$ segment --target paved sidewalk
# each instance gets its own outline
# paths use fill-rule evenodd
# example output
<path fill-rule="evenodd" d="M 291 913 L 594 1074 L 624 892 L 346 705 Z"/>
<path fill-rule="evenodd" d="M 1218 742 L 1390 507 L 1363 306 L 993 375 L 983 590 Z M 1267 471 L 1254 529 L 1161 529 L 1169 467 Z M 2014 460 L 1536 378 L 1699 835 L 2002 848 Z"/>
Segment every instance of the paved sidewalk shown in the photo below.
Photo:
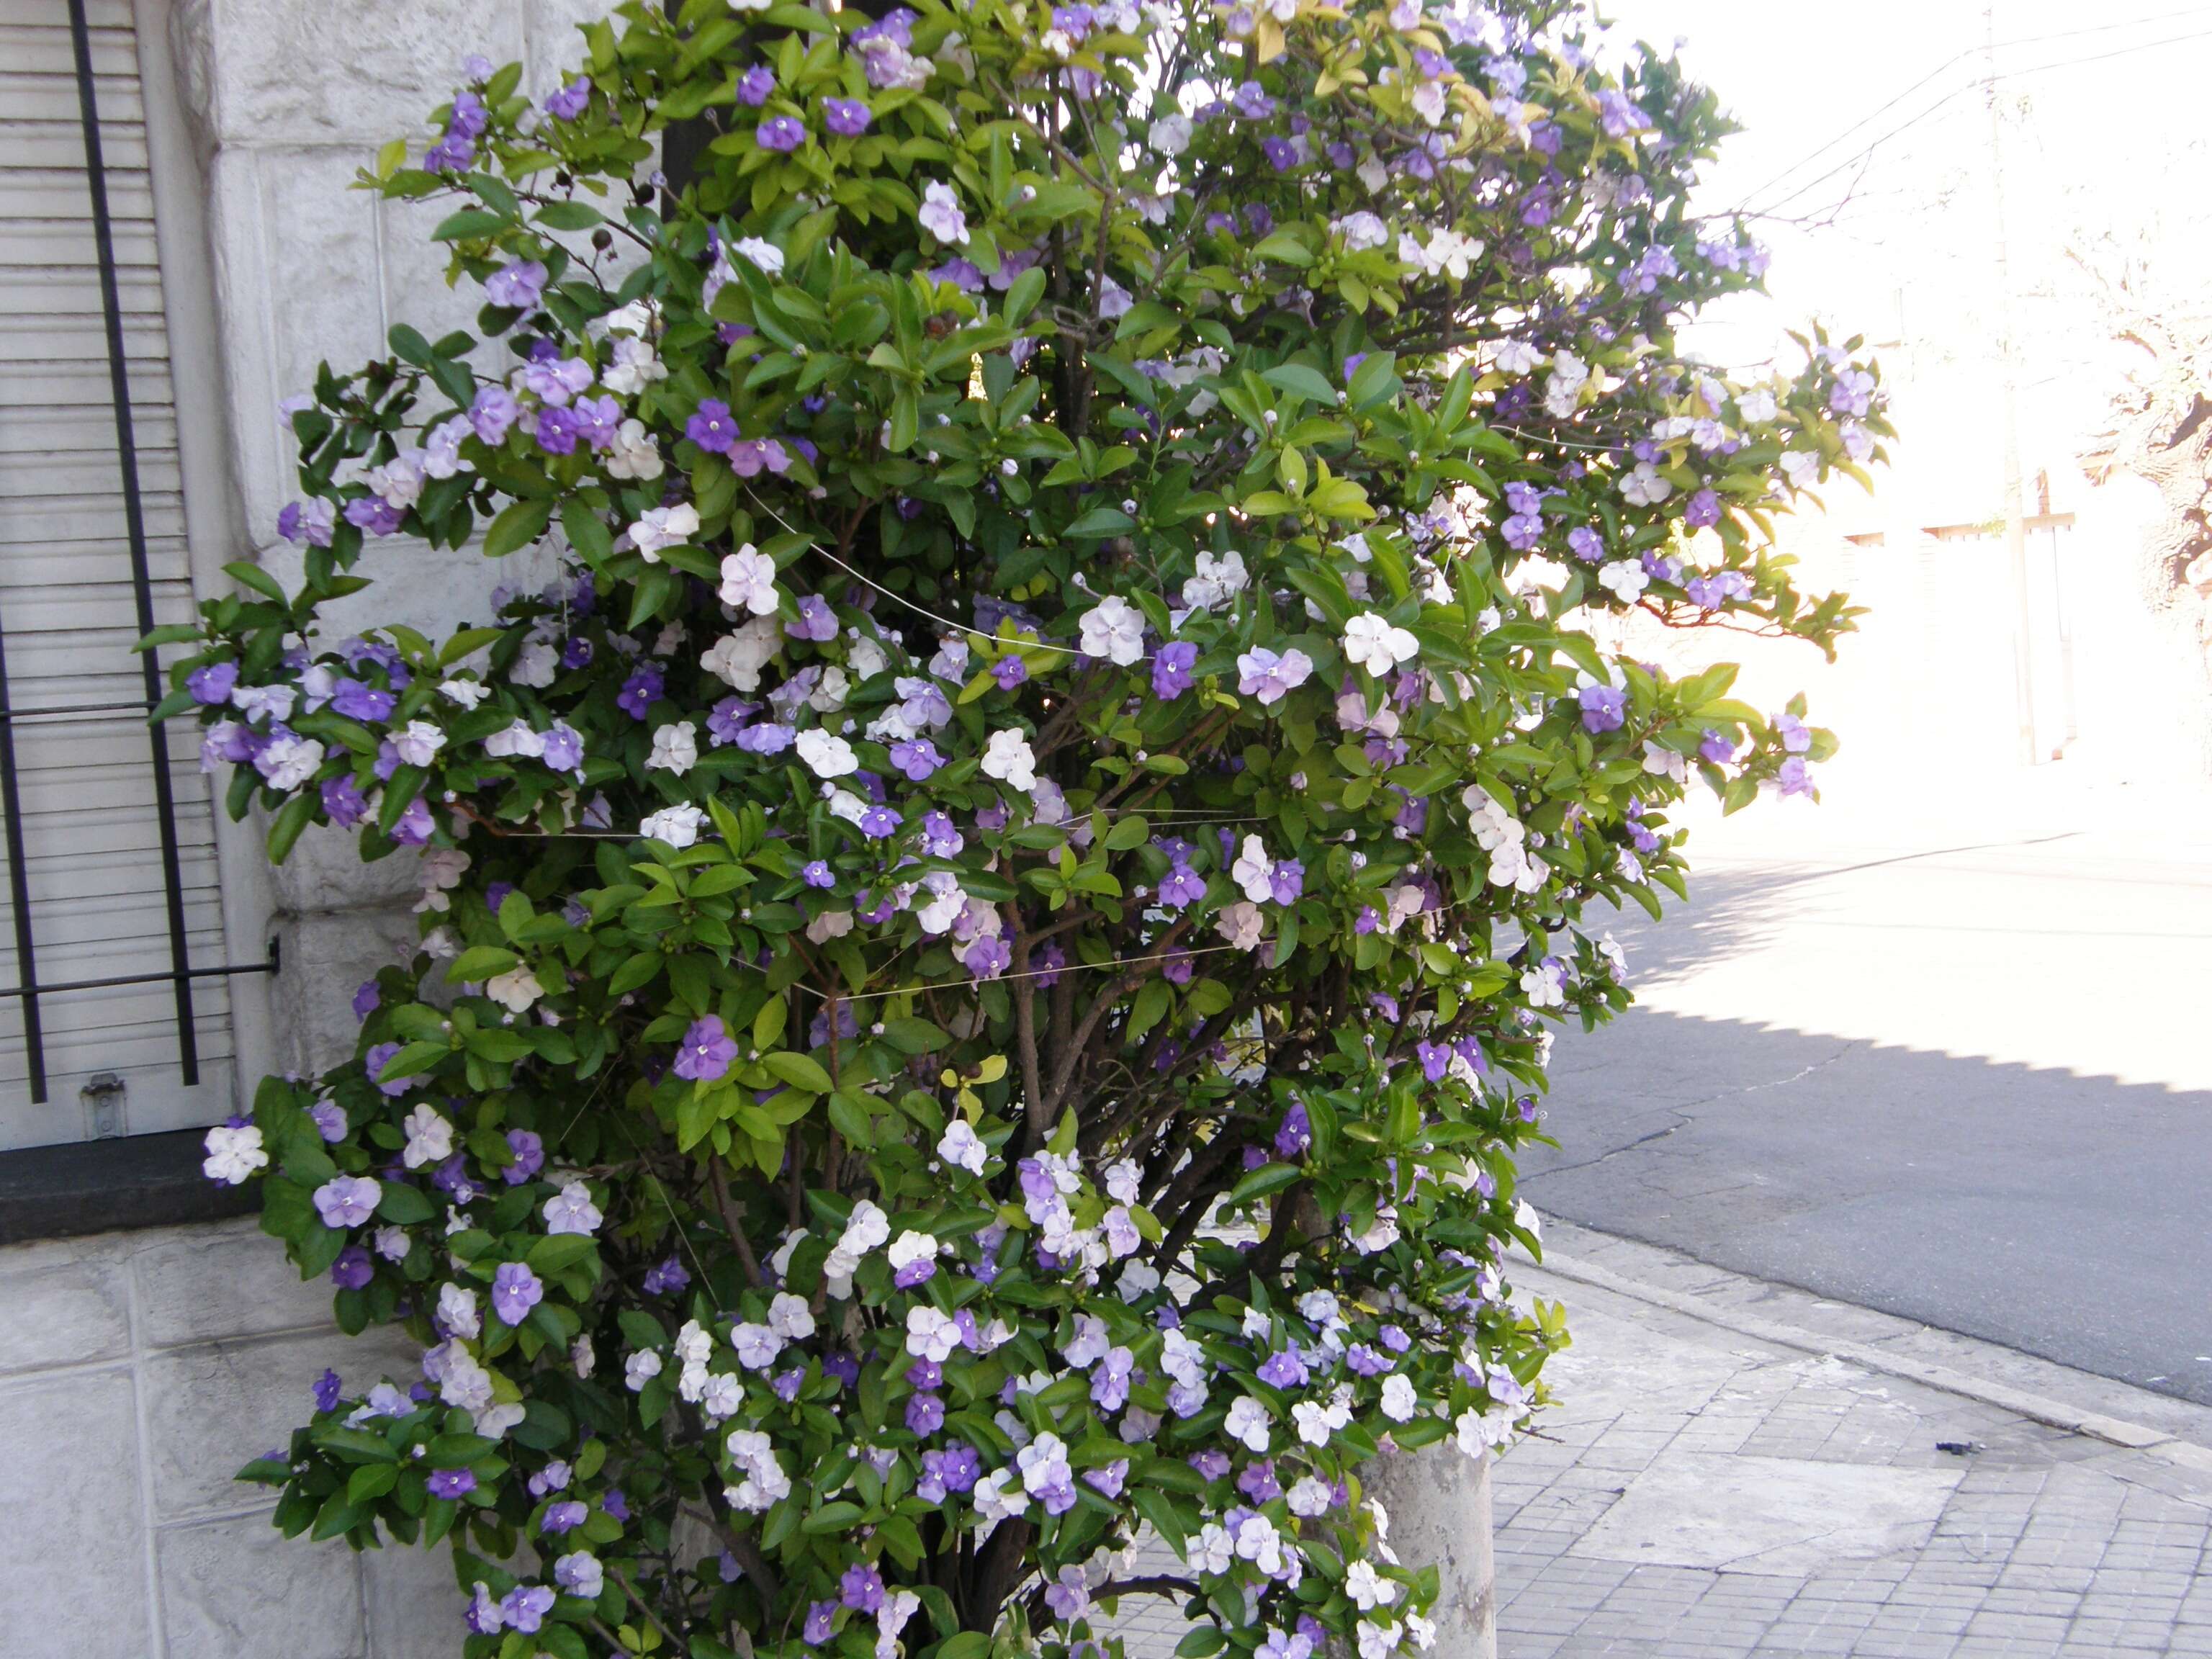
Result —
<path fill-rule="evenodd" d="M 1758 1655 L 1992 1656 L 2212 1655 L 2212 1412 L 1889 1318 L 1723 1273 L 1673 1254 L 1554 1225 L 1548 1270 L 1523 1267 L 1517 1285 L 1567 1304 L 1577 1345 L 1547 1370 L 1559 1403 L 1495 1469 L 1502 1659 L 1613 1655 L 1722 1659 Z"/>
<path fill-rule="evenodd" d="M 1918 1659 L 2212 1653 L 2212 1411 L 1875 1313 L 1721 1272 L 1674 1254 L 1559 1224 L 1547 1224 L 1547 1265 L 1513 1275 L 1523 1292 L 1565 1302 L 1576 1341 L 1546 1372 L 1558 1401 L 1494 1468 L 1501 1659 L 1575 1659 L 1597 1655 L 1705 1659 L 1808 1654 Z M 1124 1604 L 1129 1659 L 1168 1659 L 1182 1631 L 1171 1604 Z"/>

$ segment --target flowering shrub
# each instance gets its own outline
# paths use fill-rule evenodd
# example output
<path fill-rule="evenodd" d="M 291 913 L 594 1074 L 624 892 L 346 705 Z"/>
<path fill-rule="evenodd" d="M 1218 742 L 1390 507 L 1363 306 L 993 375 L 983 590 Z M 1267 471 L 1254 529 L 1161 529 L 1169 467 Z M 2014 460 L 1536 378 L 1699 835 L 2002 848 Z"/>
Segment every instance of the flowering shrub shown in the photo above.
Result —
<path fill-rule="evenodd" d="M 1559 1320 L 1508 1304 L 1506 1249 L 1538 1240 L 1513 1186 L 1557 1021 L 1599 1022 L 1626 1004 L 1620 956 L 1584 910 L 1682 890 L 1674 806 L 1697 777 L 1728 799 L 1807 792 L 1828 736 L 1729 700 L 1728 667 L 1676 678 L 1600 649 L 1622 613 L 1832 642 L 1853 612 L 1799 595 L 1766 544 L 1771 515 L 1887 434 L 1873 374 L 1818 337 L 1795 374 L 1736 379 L 1680 355 L 1675 328 L 1762 267 L 1737 227 L 1689 218 L 1685 191 L 1725 124 L 1672 63 L 1637 50 L 1595 58 L 1575 7 L 939 3 L 885 16 L 632 0 L 590 29 L 579 76 L 532 108 L 514 69 L 473 63 L 419 166 L 396 143 L 364 182 L 391 198 L 452 204 L 434 234 L 484 300 L 477 335 L 392 331 L 392 358 L 321 380 L 294 416 L 304 494 L 279 526 L 304 560 L 298 592 L 246 564 L 190 637 L 165 714 L 198 710 L 234 812 L 264 809 L 278 859 L 311 824 L 357 830 L 364 857 L 421 848 L 421 951 L 360 991 L 358 1054 L 318 1080 L 270 1079 L 252 1115 L 210 1133 L 209 1174 L 262 1184 L 265 1228 L 335 1285 L 343 1326 L 399 1321 L 425 1345 L 421 1376 L 352 1389 L 329 1375 L 288 1449 L 252 1465 L 288 1534 L 451 1545 L 470 1603 L 466 1655 L 1113 1655 L 1099 1608 L 1141 1592 L 1177 1597 L 1197 1626 L 1180 1651 L 1299 1659 L 1338 1639 L 1367 1659 L 1429 1645 L 1435 1569 L 1395 1558 L 1360 1470 L 1383 1447 L 1495 1447 L 1526 1421 Z M 320 609 L 366 586 L 364 550 L 398 535 L 494 558 L 550 543 L 563 574 L 441 641 L 398 626 L 331 639 Z M 1135 1579 L 1115 1559 L 1147 1523 L 1187 1565 Z M 648 177 L 663 135 L 696 158 L 675 182 Z"/>

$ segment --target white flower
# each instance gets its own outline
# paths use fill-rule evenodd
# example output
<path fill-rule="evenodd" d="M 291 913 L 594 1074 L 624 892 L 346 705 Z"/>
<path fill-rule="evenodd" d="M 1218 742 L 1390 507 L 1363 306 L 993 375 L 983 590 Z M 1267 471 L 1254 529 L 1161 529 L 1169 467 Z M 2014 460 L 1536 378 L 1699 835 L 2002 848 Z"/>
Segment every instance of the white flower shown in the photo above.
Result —
<path fill-rule="evenodd" d="M 966 1170 L 972 1175 L 981 1176 L 985 1171 L 988 1153 L 987 1146 L 970 1125 L 963 1119 L 956 1118 L 945 1131 L 937 1147 L 937 1154 L 944 1162 Z"/>
<path fill-rule="evenodd" d="M 1088 656 L 1106 658 L 1118 665 L 1129 665 L 1140 660 L 1146 620 L 1142 611 L 1118 595 L 1109 595 L 1086 612 L 1081 621 L 1079 647 Z"/>
<path fill-rule="evenodd" d="M 1648 586 L 1650 579 L 1640 561 L 1623 559 L 1603 565 L 1598 574 L 1598 582 L 1624 604 L 1633 603 Z"/>
<path fill-rule="evenodd" d="M 741 1364 L 750 1370 L 761 1370 L 774 1364 L 786 1346 L 785 1339 L 768 1325 L 749 1322 L 737 1323 L 732 1332 L 731 1341 Z"/>
<path fill-rule="evenodd" d="M 1370 210 L 1360 210 L 1340 217 L 1334 222 L 1334 228 L 1343 240 L 1347 252 L 1357 252 L 1385 246 L 1389 238 L 1389 229 L 1383 221 Z"/>
<path fill-rule="evenodd" d="M 401 764 L 420 767 L 429 765 L 446 741 L 445 733 L 436 726 L 426 721 L 414 720 L 404 730 L 393 734 L 391 740 Z"/>
<path fill-rule="evenodd" d="M 449 1283 L 441 1287 L 436 1310 L 436 1320 L 449 1335 L 472 1340 L 481 1334 L 481 1317 L 475 1293 L 457 1284 Z"/>
<path fill-rule="evenodd" d="M 1197 1538 L 1192 1542 L 1188 1560 L 1191 1565 L 1216 1577 L 1228 1573 L 1236 1558 L 1234 1541 L 1224 1528 L 1210 1521 L 1201 1529 Z"/>
<path fill-rule="evenodd" d="M 647 1349 L 631 1354 L 625 1363 L 624 1372 L 626 1387 L 632 1392 L 641 1392 L 649 1380 L 659 1374 L 663 1368 L 663 1359 L 656 1351 Z"/>
<path fill-rule="evenodd" d="M 1150 129 L 1149 137 L 1152 148 L 1161 155 L 1170 158 L 1182 155 L 1188 147 L 1193 134 L 1193 124 L 1188 117 L 1180 113 L 1173 113 L 1154 119 Z"/>
<path fill-rule="evenodd" d="M 772 559 L 760 552 L 749 542 L 722 560 L 720 598 L 725 605 L 763 617 L 776 611 L 780 597 L 775 585 L 776 566 Z"/>
<path fill-rule="evenodd" d="M 546 1201 L 543 1211 L 549 1234 L 591 1236 L 604 1219 L 602 1213 L 592 1201 L 587 1187 L 582 1182 L 570 1181 L 564 1184 L 558 1194 Z"/>
<path fill-rule="evenodd" d="M 660 477 L 665 471 L 665 462 L 655 442 L 641 420 L 634 417 L 623 421 L 605 452 L 603 465 L 608 475 L 619 478 L 647 482 Z"/>
<path fill-rule="evenodd" d="M 665 808 L 644 819 L 639 827 L 641 836 L 661 841 L 680 851 L 696 843 L 706 815 L 703 810 L 695 805 L 685 804 Z"/>
<path fill-rule="evenodd" d="M 486 756 L 495 758 L 542 758 L 545 750 L 545 738 L 518 719 L 507 727 L 485 738 L 483 742 Z"/>
<path fill-rule="evenodd" d="M 666 379 L 669 372 L 648 341 L 633 337 L 614 340 L 611 363 L 601 374 L 601 383 L 609 390 L 627 398 L 640 394 L 648 384 Z"/>
<path fill-rule="evenodd" d="M 1621 479 L 1620 490 L 1624 497 L 1633 505 L 1651 506 L 1663 501 L 1671 494 L 1673 486 L 1668 479 L 1659 474 L 1652 463 L 1642 462 Z M 1789 458 L 1784 456 L 1785 470 Z"/>
<path fill-rule="evenodd" d="M 1395 1582 L 1382 1577 L 1369 1560 L 1356 1559 L 1347 1565 L 1345 1588 L 1362 1612 L 1370 1611 L 1379 1606 L 1387 1607 L 1395 1603 L 1402 1592 L 1402 1587 Z"/>
<path fill-rule="evenodd" d="M 1380 1409 L 1392 1421 L 1402 1423 L 1410 1419 L 1415 1412 L 1417 1402 L 1415 1391 L 1410 1380 L 1402 1375 L 1394 1374 L 1386 1378 L 1382 1386 Z"/>
<path fill-rule="evenodd" d="M 428 1104 L 418 1104 L 410 1112 L 404 1125 L 407 1139 L 403 1153 L 403 1164 L 410 1170 L 441 1162 L 453 1154 L 453 1125 Z"/>
<path fill-rule="evenodd" d="M 915 1357 L 940 1364 L 947 1360 L 960 1344 L 959 1328 L 951 1317 L 925 1303 L 909 1307 L 906 1321 L 906 1351 Z"/>
<path fill-rule="evenodd" d="M 1244 836 L 1239 856 L 1231 870 L 1231 878 L 1254 903 L 1265 903 L 1272 901 L 1273 892 L 1270 878 L 1272 865 L 1261 838 L 1255 834 Z"/>
<path fill-rule="evenodd" d="M 1003 1469 L 991 1472 L 977 1482 L 970 1497 L 978 1522 L 987 1528 L 1000 1521 L 1018 1516 L 1025 1511 L 1030 1501 L 1013 1471 Z"/>
<path fill-rule="evenodd" d="M 515 1014 L 526 1012 L 544 995 L 544 988 L 528 966 L 521 966 L 494 977 L 485 983 L 487 995 Z"/>
<path fill-rule="evenodd" d="M 959 200 L 951 187 L 941 181 L 931 181 L 925 186 L 923 204 L 918 213 L 919 224 L 940 241 L 949 244 L 966 244 L 969 234 Z"/>
<path fill-rule="evenodd" d="M 702 657 L 702 666 L 741 692 L 752 692 L 759 687 L 762 670 L 778 655 L 781 648 L 781 629 L 773 617 L 762 617 L 721 639 Z"/>
<path fill-rule="evenodd" d="M 1133 307 L 1134 299 L 1132 294 L 1110 276 L 1101 277 L 1097 307 L 1098 316 L 1109 320 L 1123 316 Z"/>
<path fill-rule="evenodd" d="M 992 734 L 981 763 L 984 773 L 1024 793 L 1032 791 L 1036 785 L 1036 758 L 1025 735 L 1018 729 L 1008 728 Z"/>
<path fill-rule="evenodd" d="M 1232 549 L 1218 558 L 1208 550 L 1197 554 L 1195 574 L 1183 583 L 1181 594 L 1185 606 L 1194 611 L 1210 611 L 1213 606 L 1229 604 L 1249 586 L 1249 574 L 1240 554 Z"/>
<path fill-rule="evenodd" d="M 1687 762 L 1684 756 L 1648 740 L 1644 746 L 1643 769 L 1646 774 L 1666 777 L 1677 783 L 1687 784 Z"/>
<path fill-rule="evenodd" d="M 789 1340 L 804 1340 L 815 1334 L 816 1322 L 805 1298 L 787 1291 L 777 1293 L 771 1302 L 768 1319 L 769 1328 Z"/>
<path fill-rule="evenodd" d="M 749 237 L 739 240 L 734 246 L 734 252 L 750 262 L 771 276 L 781 276 L 785 269 L 784 254 L 780 248 L 761 238 Z"/>
<path fill-rule="evenodd" d="M 255 1172 L 268 1166 L 270 1159 L 264 1148 L 262 1131 L 251 1123 L 234 1127 L 220 1124 L 208 1132 L 204 1143 L 207 1154 L 202 1166 L 205 1177 L 232 1186 L 240 1185 Z"/>
<path fill-rule="evenodd" d="M 858 758 L 851 745 L 842 738 L 817 727 L 798 733 L 794 745 L 798 755 L 820 778 L 830 779 L 848 775 L 858 770 Z"/>
<path fill-rule="evenodd" d="M 1348 661 L 1378 678 L 1391 672 L 1399 664 L 1417 659 L 1420 648 L 1418 640 L 1408 629 L 1390 624 L 1382 615 L 1370 611 L 1356 615 L 1346 624 L 1342 641 Z"/>
<path fill-rule="evenodd" d="M 1264 919 L 1256 903 L 1241 900 L 1223 908 L 1216 918 L 1217 931 L 1229 945 L 1238 950 L 1248 951 L 1256 949 L 1264 936 Z"/>
<path fill-rule="evenodd" d="M 683 501 L 674 506 L 651 508 L 627 532 L 633 545 L 647 563 L 659 563 L 659 554 L 667 548 L 685 544 L 701 529 L 701 520 L 695 505 Z"/>
<path fill-rule="evenodd" d="M 1771 390 L 1763 387 L 1738 396 L 1737 404 L 1740 418 L 1747 425 L 1765 424 L 1774 421 L 1778 411 L 1777 399 Z"/>
<path fill-rule="evenodd" d="M 550 688 L 559 672 L 559 653 L 549 640 L 532 640 L 526 643 L 508 672 L 508 677 L 515 684 L 538 689 Z"/>
<path fill-rule="evenodd" d="M 465 708 L 474 710 L 489 695 L 489 688 L 474 680 L 465 680 L 456 678 L 442 682 L 439 688 L 441 693 L 451 701 Z"/>
<path fill-rule="evenodd" d="M 445 1404 L 473 1413 L 481 1413 L 493 1402 L 492 1376 L 465 1351 L 449 1342 L 442 1363 L 441 1396 Z"/>
<path fill-rule="evenodd" d="M 282 791 L 294 790 L 311 779 L 324 760 L 325 750 L 321 742 L 294 736 L 278 738 L 263 751 L 257 763 L 269 787 Z"/>
<path fill-rule="evenodd" d="M 665 769 L 682 776 L 695 766 L 698 758 L 694 723 L 684 720 L 662 726 L 653 732 L 652 750 L 645 763 L 646 769 Z"/>
<path fill-rule="evenodd" d="M 1493 360 L 1499 372 L 1516 376 L 1525 374 L 1534 370 L 1543 362 L 1542 354 L 1533 345 L 1524 341 L 1510 338 L 1500 343 L 1494 350 Z"/>
<path fill-rule="evenodd" d="M 1271 1577 L 1282 1573 L 1284 1564 L 1281 1537 L 1272 1522 L 1264 1514 L 1253 1514 L 1240 1522 L 1235 1532 L 1235 1553 L 1239 1559 L 1248 1560 Z"/>
<path fill-rule="evenodd" d="M 1259 1401 L 1250 1395 L 1242 1395 L 1230 1404 L 1224 1424 L 1225 1431 L 1231 1437 L 1242 1443 L 1253 1452 L 1264 1455 L 1270 1449 L 1272 1424 L 1265 1407 Z"/>
<path fill-rule="evenodd" d="M 1285 1503 L 1291 1514 L 1304 1518 L 1315 1518 L 1327 1513 L 1334 1504 L 1334 1492 L 1327 1483 L 1312 1475 L 1305 1475 L 1295 1483 L 1285 1495 Z"/>

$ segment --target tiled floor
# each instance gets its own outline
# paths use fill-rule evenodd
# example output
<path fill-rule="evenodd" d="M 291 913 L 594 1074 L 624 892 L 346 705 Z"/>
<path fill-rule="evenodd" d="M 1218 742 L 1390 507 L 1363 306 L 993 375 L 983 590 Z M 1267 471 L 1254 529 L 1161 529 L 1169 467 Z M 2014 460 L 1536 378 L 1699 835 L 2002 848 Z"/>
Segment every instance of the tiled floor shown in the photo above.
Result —
<path fill-rule="evenodd" d="M 2126 1448 L 1803 1348 L 1759 1340 L 1682 1311 L 1530 1270 L 1522 1283 L 1568 1304 L 1577 1343 L 1547 1373 L 1559 1402 L 1494 1470 L 1501 1659 L 1578 1659 L 1598 1654 L 1696 1659 L 1804 1655 L 1932 1659 L 1951 1655 L 2064 1659 L 2112 1655 L 2212 1655 L 2212 1458 L 2185 1447 Z M 1123 1613 L 1130 1659 L 1168 1659 L 1182 1630 L 1172 1603 L 1156 1602 Z"/>

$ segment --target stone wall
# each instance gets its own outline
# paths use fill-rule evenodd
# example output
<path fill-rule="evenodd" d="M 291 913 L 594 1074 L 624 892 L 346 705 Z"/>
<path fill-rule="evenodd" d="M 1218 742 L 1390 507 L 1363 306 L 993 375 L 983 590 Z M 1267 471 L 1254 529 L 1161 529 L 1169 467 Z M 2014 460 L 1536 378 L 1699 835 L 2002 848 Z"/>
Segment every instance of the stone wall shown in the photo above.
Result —
<path fill-rule="evenodd" d="M 265 1489 L 233 1482 L 240 1465 L 285 1443 L 311 1410 L 312 1381 L 331 1364 L 349 1376 L 414 1369 L 408 1345 L 376 1334 L 349 1340 L 330 1325 L 328 1286 L 301 1285 L 278 1246 L 246 1221 L 0 1249 L 0 1653 L 10 1659 L 424 1659 L 457 1650 L 461 1601 L 444 1554 L 394 1548 L 357 1556 L 343 1544 L 285 1540 L 270 1525 Z"/>
<path fill-rule="evenodd" d="M 415 1373 L 415 1354 L 390 1334 L 347 1340 L 331 1325 L 327 1285 L 301 1285 L 277 1244 L 245 1222 L 0 1249 L 0 1652 L 9 1659 L 422 1659 L 457 1650 L 459 1602 L 445 1555 L 286 1541 L 270 1526 L 264 1490 L 233 1483 L 238 1467 L 286 1440 L 311 1410 L 310 1383 L 329 1364 L 349 1378 Z M 599 0 L 135 0 L 161 202 L 163 255 L 181 405 L 194 413 L 185 447 L 197 569 L 252 556 L 293 581 L 297 564 L 272 530 L 291 482 L 281 400 L 311 386 L 319 361 L 346 367 L 380 352 L 390 324 L 407 319 L 433 336 L 472 319 L 477 302 L 447 289 L 439 252 L 422 239 L 441 209 L 386 204 L 348 185 L 389 137 L 427 139 L 426 114 L 451 93 L 466 53 L 525 60 L 531 88 L 548 90 L 581 56 L 574 23 L 605 12 Z M 361 866 L 344 836 L 305 841 L 268 893 L 284 968 L 272 992 L 274 1064 L 313 1069 L 352 1048 L 351 991 L 413 938 L 411 860 Z M 376 544 L 360 568 L 379 580 L 350 621 L 396 620 L 436 630 L 483 612 L 491 585 L 546 580 L 548 563 L 458 560 L 396 541 Z"/>

